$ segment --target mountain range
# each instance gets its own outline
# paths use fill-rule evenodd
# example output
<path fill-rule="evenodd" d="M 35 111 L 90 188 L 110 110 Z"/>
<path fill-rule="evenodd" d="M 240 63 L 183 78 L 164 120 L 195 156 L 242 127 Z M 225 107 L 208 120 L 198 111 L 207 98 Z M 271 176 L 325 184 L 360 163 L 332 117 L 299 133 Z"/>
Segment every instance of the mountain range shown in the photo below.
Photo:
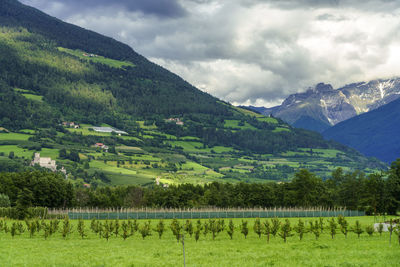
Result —
<path fill-rule="evenodd" d="M 349 84 L 341 88 L 335 89 L 329 84 L 321 83 L 303 93 L 292 94 L 283 101 L 282 105 L 270 108 L 256 107 L 249 107 L 265 115 L 272 115 L 280 118 L 292 125 L 292 126 L 321 132 L 341 122 L 359 115 L 376 109 L 400 97 L 400 78 L 394 78 L 392 79 L 384 79 L 358 83 Z"/>
<path fill-rule="evenodd" d="M 2 0 L 0 7 L 0 171 L 18 171 L 39 167 L 30 165 L 32 156 L 37 152 L 42 157 L 56 160 L 57 169 L 64 168 L 72 181 L 79 185 L 87 184 L 94 185 L 108 184 L 203 183 L 220 180 L 232 182 L 281 181 L 291 179 L 296 171 L 306 168 L 325 178 L 336 168 L 340 167 L 347 171 L 365 170 L 370 172 L 385 169 L 387 165 L 375 159 L 367 158 L 355 150 L 334 141 L 327 141 L 318 133 L 293 127 L 280 119 L 265 116 L 234 106 L 199 90 L 178 76 L 144 58 L 128 46 L 113 39 L 59 20 L 14 0 Z M 318 86 L 318 91 L 325 90 L 325 86 Z"/>

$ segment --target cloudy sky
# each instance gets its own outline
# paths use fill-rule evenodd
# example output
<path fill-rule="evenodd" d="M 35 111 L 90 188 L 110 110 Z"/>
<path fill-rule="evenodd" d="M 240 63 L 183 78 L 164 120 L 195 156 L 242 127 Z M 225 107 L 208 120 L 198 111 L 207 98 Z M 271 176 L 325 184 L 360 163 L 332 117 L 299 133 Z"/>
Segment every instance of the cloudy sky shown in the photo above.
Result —
<path fill-rule="evenodd" d="M 200 89 L 234 104 L 246 104 L 270 106 L 278 104 L 291 93 L 300 92 L 319 82 L 330 83 L 336 88 L 347 83 L 400 76 L 400 1 L 396 0 L 21 0 L 25 3 L 66 21 L 109 36 L 128 44 L 136 51 L 153 61 L 176 73 Z"/>

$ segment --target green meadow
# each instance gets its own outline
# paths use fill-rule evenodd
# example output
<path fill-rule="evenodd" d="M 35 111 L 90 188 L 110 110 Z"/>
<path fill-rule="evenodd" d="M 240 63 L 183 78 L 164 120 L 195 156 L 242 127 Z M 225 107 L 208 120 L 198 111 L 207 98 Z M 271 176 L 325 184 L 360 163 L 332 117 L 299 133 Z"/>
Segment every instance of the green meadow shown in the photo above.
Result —
<path fill-rule="evenodd" d="M 96 55 L 90 58 L 90 53 L 84 52 L 80 50 L 73 50 L 65 48 L 59 47 L 58 48 L 59 51 L 64 52 L 77 57 L 81 59 L 93 62 L 98 63 L 104 64 L 115 68 L 120 68 L 129 66 L 134 67 L 134 64 L 130 62 L 126 61 L 121 61 L 103 57 L 104 56 Z M 87 56 L 84 55 L 89 55 Z"/>
<path fill-rule="evenodd" d="M 297 234 L 289 238 L 285 244 L 280 236 L 272 237 L 268 243 L 265 234 L 259 238 L 253 231 L 254 219 L 246 219 L 249 223 L 249 233 L 246 239 L 240 232 L 241 219 L 234 219 L 235 230 L 232 241 L 226 231 L 220 232 L 213 241 L 211 233 L 201 235 L 197 243 L 193 236 L 185 235 L 185 254 L 187 266 L 400 266 L 400 246 L 396 240 L 397 236 L 393 235 L 391 245 L 389 241 L 389 233 L 368 235 L 364 233 L 358 238 L 356 234 L 350 232 L 347 238 L 337 230 L 337 235 L 332 239 L 326 227 L 317 241 L 312 233 L 306 233 L 301 242 Z M 85 221 L 87 236 L 82 239 L 77 230 L 77 221 L 73 221 L 73 233 L 64 240 L 58 232 L 45 240 L 43 236 L 43 230 L 30 238 L 26 232 L 19 236 L 11 237 L 10 233 L 1 232 L 0 260 L 1 266 L 183 266 L 182 244 L 177 242 L 169 227 L 171 220 L 165 220 L 165 232 L 160 240 L 156 232 L 152 230 L 152 235 L 142 239 L 139 231 L 124 241 L 122 237 L 113 234 L 108 241 L 93 233 L 90 227 L 90 221 Z M 348 218 L 351 227 L 356 220 L 360 220 L 363 227 L 374 224 L 374 217 Z M 152 229 L 156 227 L 158 220 L 154 220 L 150 222 Z M 298 219 L 292 217 L 290 221 L 292 225 L 296 224 Z M 139 230 L 146 221 L 139 221 Z M 314 220 L 311 218 L 302 218 L 303 221 Z M 225 226 L 229 224 L 229 219 L 225 219 Z M 194 228 L 197 220 L 192 220 Z M 61 221 L 58 228 L 62 228 Z"/>

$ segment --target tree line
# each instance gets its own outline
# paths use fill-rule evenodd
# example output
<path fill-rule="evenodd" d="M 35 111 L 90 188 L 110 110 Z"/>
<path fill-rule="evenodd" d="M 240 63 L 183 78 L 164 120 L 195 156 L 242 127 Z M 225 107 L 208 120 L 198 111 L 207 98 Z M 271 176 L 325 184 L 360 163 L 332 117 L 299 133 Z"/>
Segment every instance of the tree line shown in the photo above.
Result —
<path fill-rule="evenodd" d="M 63 177 L 57 174 L 39 171 L 19 173 L 0 173 L 0 194 L 4 194 L 9 198 L 11 206 L 15 206 L 22 201 L 25 206 L 39 206 L 52 208 L 83 207 L 113 208 L 122 207 L 186 208 L 207 207 L 211 206 L 224 208 L 235 207 L 247 208 L 258 207 L 313 207 L 317 206 L 332 207 L 344 207 L 355 210 L 365 210 L 367 214 L 380 213 L 396 214 L 400 207 L 400 159 L 392 164 L 388 173 L 366 175 L 360 171 L 346 173 L 340 168 L 334 171 L 329 179 L 323 180 L 307 170 L 299 171 L 291 182 L 275 183 L 239 183 L 235 184 L 215 182 L 203 185 L 183 184 L 166 187 L 153 185 L 148 187 L 134 186 L 108 186 L 95 188 L 75 188 Z"/>

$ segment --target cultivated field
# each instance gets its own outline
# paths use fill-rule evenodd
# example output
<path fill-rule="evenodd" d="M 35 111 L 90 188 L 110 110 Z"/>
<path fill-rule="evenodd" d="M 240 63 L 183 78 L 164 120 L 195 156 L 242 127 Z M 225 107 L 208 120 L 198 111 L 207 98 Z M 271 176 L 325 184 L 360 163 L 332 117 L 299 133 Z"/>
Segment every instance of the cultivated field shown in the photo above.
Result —
<path fill-rule="evenodd" d="M 255 219 L 246 219 L 249 223 L 249 235 L 245 239 L 239 228 L 242 219 L 234 219 L 235 231 L 231 241 L 226 231 L 220 232 L 213 241 L 211 232 L 204 236 L 202 231 L 198 242 L 192 237 L 185 235 L 186 262 L 187 266 L 400 266 L 400 246 L 396 240 L 397 236 L 393 234 L 392 243 L 389 245 L 389 233 L 383 233 L 381 237 L 376 232 L 372 237 L 364 233 L 358 239 L 356 233 L 349 233 L 346 240 L 338 228 L 337 234 L 333 240 L 329 234 L 328 226 L 325 218 L 325 230 L 317 241 L 312 233 L 306 233 L 301 242 L 297 234 L 289 238 L 285 244 L 280 236 L 272 237 L 268 244 L 265 234 L 260 239 L 253 231 L 253 226 Z M 160 241 L 157 232 L 153 231 L 151 236 L 147 237 L 143 240 L 139 231 L 124 241 L 122 237 L 113 235 L 107 242 L 105 238 L 100 238 L 90 230 L 90 221 L 85 221 L 86 229 L 89 235 L 82 240 L 77 230 L 77 221 L 72 221 L 73 231 L 71 235 L 64 240 L 58 231 L 45 241 L 43 230 L 30 239 L 27 231 L 20 236 L 11 237 L 10 233 L 1 232 L 0 260 L 1 266 L 183 266 L 182 244 L 177 242 L 169 227 L 172 220 L 165 220 L 165 232 Z M 355 217 L 346 219 L 352 227 L 356 220 L 360 221 L 363 227 L 374 224 L 374 217 Z M 293 227 L 298 219 L 291 217 L 290 221 Z M 151 229 L 156 227 L 158 220 L 151 222 Z M 302 218 L 303 221 L 310 221 L 316 218 Z M 228 228 L 229 220 L 225 219 L 225 227 Z M 138 221 L 140 228 L 146 221 Z M 194 228 L 197 220 L 192 220 Z M 62 221 L 58 227 L 62 229 Z M 203 223 L 209 220 L 202 220 Z"/>

